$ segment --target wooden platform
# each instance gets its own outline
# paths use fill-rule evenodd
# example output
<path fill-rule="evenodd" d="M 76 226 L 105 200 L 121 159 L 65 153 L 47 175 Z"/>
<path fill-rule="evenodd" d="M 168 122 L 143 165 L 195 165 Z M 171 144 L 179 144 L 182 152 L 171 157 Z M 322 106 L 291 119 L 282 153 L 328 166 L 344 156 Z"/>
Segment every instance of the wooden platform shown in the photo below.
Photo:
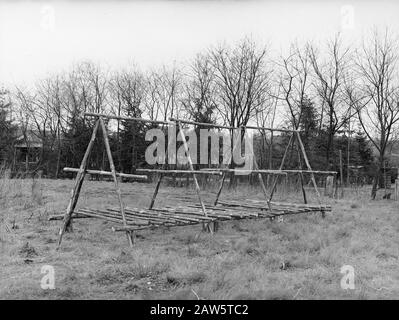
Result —
<path fill-rule="evenodd" d="M 144 209 L 125 207 L 125 213 L 127 226 L 124 226 L 119 207 L 102 209 L 84 208 L 79 209 L 73 212 L 72 219 L 95 218 L 105 220 L 116 224 L 112 231 L 132 231 L 157 228 L 158 227 L 168 227 L 192 225 L 217 221 L 264 218 L 273 219 L 279 216 L 322 211 L 331 211 L 331 207 L 327 206 L 323 206 L 295 204 L 271 202 L 270 209 L 265 202 L 253 200 L 248 200 L 245 204 L 240 202 L 232 201 L 222 201 L 216 206 L 205 204 L 207 216 L 204 216 L 199 203 L 190 205 L 173 207 L 167 206 L 163 208 Z M 64 215 L 53 215 L 48 220 L 59 220 L 63 219 Z"/>

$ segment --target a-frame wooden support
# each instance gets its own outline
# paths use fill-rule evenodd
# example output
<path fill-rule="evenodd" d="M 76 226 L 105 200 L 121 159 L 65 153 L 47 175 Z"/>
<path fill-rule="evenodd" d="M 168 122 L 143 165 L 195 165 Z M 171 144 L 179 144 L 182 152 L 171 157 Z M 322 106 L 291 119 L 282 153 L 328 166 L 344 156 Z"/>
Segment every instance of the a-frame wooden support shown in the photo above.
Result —
<path fill-rule="evenodd" d="M 187 158 L 188 165 L 193 178 L 194 184 L 198 199 L 200 203 L 201 209 L 205 217 L 208 217 L 207 211 L 204 203 L 202 199 L 201 192 L 198 181 L 197 176 L 194 171 L 193 163 L 189 151 L 189 149 L 183 129 L 180 121 L 175 121 L 178 130 L 184 147 Z M 153 195 L 150 202 L 149 209 L 153 209 L 154 204 L 156 199 L 163 176 L 162 172 L 157 181 Z M 217 222 L 209 222 L 203 224 L 203 228 L 208 231 L 212 234 L 217 228 Z M 163 168 L 165 171 L 166 163 L 166 159 L 168 158 L 167 153 L 168 148 L 169 150 L 169 145 L 173 140 L 168 136 L 168 147 L 166 151 L 165 164 L 164 162 Z"/>
<path fill-rule="evenodd" d="M 236 140 L 232 149 L 232 151 L 229 155 L 229 157 L 227 163 L 231 163 L 230 162 L 239 142 L 241 138 L 241 135 L 245 135 L 246 133 L 247 132 L 242 133 L 243 128 L 245 131 L 245 128 L 241 127 L 239 129 L 238 135 L 239 139 L 236 139 Z M 222 176 L 214 204 L 216 206 L 217 204 L 223 188 L 226 176 L 226 172 L 223 172 L 223 176 Z M 263 180 L 262 174 L 258 172 L 257 176 L 258 176 L 259 183 L 261 184 L 262 190 L 266 198 L 267 198 L 267 190 Z M 256 158 L 255 158 L 253 149 L 251 144 L 247 145 L 249 146 L 250 150 L 247 151 L 253 155 L 253 165 L 255 170 L 259 170 L 259 167 Z"/>
<path fill-rule="evenodd" d="M 118 199 L 121 214 L 124 227 L 127 227 L 125 212 L 125 207 L 121 197 L 121 193 L 118 181 L 110 147 L 106 127 L 103 118 L 99 117 L 95 124 L 90 141 L 86 150 L 78 172 L 75 180 L 75 184 L 71 192 L 71 196 L 69 202 L 63 221 L 62 226 L 59 231 L 59 236 L 57 249 L 60 247 L 64 233 L 72 226 L 72 215 L 76 207 L 86 172 L 89 158 L 94 144 L 99 127 L 101 127 L 104 142 L 110 167 L 111 173 Z M 126 234 L 131 247 L 133 244 L 134 234 L 130 231 L 126 231 Z"/>
<path fill-rule="evenodd" d="M 296 134 L 299 145 L 302 152 L 303 157 L 308 170 L 311 171 L 310 175 L 313 186 L 314 187 L 317 198 L 318 204 L 320 205 L 320 209 L 323 219 L 325 216 L 325 212 L 323 209 L 321 201 L 321 197 L 315 178 L 314 174 L 312 171 L 312 169 L 309 161 L 307 155 L 306 151 L 304 146 L 299 132 L 297 131 L 294 133 Z"/>
<path fill-rule="evenodd" d="M 302 165 L 301 154 L 308 170 L 310 173 L 311 179 L 317 198 L 318 203 L 320 206 L 320 211 L 323 217 L 325 217 L 325 212 L 321 203 L 321 198 L 314 175 L 314 173 L 309 162 L 306 151 L 303 144 L 301 137 L 298 131 L 293 131 L 293 132 L 286 147 L 278 170 L 283 170 L 285 162 L 289 149 L 296 139 L 297 143 L 297 151 L 300 170 L 299 174 L 304 203 L 307 204 L 307 199 L 306 192 L 304 186 L 304 179 L 302 171 Z M 266 201 L 269 208 L 271 211 L 271 202 L 277 186 L 279 175 L 275 176 L 273 180 L 272 186 L 269 197 L 268 197 L 265 185 L 263 179 L 262 174 L 258 172 L 258 178 L 262 188 L 262 190 L 266 198 Z M 214 204 L 215 206 L 218 202 L 224 185 L 226 174 L 226 172 L 224 172 L 219 186 Z M 248 146 L 252 149 L 250 151 L 253 155 L 254 162 L 253 162 L 255 171 L 259 169 L 254 152 L 252 146 Z M 233 148 L 233 153 L 236 146 L 236 143 Z"/>

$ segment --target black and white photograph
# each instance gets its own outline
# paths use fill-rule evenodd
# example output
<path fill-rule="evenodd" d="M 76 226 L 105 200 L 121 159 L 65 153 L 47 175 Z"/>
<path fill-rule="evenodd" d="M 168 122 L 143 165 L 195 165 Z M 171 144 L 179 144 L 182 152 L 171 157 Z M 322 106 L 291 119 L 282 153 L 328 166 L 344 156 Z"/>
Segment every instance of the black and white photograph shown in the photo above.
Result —
<path fill-rule="evenodd" d="M 371 1 L 342 0 L 205 0 L 85 0 L 21 1 L 0 0 L 0 300 L 146 300 L 131 307 L 140 319 L 244 317 L 256 316 L 251 300 L 347 300 L 399 300 L 399 2 L 394 0 Z"/>

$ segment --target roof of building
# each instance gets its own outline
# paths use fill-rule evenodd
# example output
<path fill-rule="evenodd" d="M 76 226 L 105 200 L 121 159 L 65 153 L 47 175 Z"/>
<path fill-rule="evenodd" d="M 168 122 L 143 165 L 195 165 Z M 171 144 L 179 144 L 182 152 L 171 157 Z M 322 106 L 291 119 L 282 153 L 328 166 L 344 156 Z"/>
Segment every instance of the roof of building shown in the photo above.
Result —
<path fill-rule="evenodd" d="M 28 148 L 26 147 L 33 148 L 41 148 L 43 145 L 43 143 L 39 133 L 37 130 L 27 130 L 24 135 L 22 132 L 19 137 L 16 140 L 15 147 L 18 148 Z"/>

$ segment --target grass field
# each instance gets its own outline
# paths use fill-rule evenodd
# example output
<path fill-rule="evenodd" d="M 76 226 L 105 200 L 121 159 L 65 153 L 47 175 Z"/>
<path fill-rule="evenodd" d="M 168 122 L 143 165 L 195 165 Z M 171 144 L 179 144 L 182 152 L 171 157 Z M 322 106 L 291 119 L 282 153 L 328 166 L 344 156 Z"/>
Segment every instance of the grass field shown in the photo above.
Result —
<path fill-rule="evenodd" d="M 111 232 L 112 223 L 90 219 L 75 220 L 73 233 L 66 234 L 60 251 L 55 251 L 59 221 L 48 222 L 48 215 L 65 212 L 73 180 L 14 180 L 0 179 L 0 299 L 233 299 L 399 299 L 399 220 L 398 203 L 391 200 L 368 201 L 369 189 L 345 194 L 345 200 L 327 200 L 334 208 L 323 220 L 319 213 L 290 216 L 281 221 L 255 220 L 223 222 L 219 231 L 213 235 L 202 232 L 200 226 L 179 227 L 141 232 L 134 247 L 130 249 L 125 234 Z M 117 203 L 110 182 L 85 181 L 79 205 L 98 207 Z M 122 183 L 122 192 L 127 205 L 141 207 L 148 206 L 153 184 Z M 342 276 L 340 272 L 342 265 L 352 265 L 355 271 L 355 290 L 342 290 L 340 284 Z M 194 192 L 185 188 L 175 188 L 163 186 L 156 205 L 176 204 L 176 200 L 167 197 L 172 193 L 184 194 Z M 43 290 L 39 284 L 43 276 L 41 269 L 46 264 L 55 268 L 55 290 Z M 222 196 L 234 199 L 261 198 L 260 190 L 246 188 L 244 194 L 228 190 Z M 204 198 L 213 197 L 212 192 L 206 192 Z M 5 220 L 11 230 L 6 230 Z"/>

